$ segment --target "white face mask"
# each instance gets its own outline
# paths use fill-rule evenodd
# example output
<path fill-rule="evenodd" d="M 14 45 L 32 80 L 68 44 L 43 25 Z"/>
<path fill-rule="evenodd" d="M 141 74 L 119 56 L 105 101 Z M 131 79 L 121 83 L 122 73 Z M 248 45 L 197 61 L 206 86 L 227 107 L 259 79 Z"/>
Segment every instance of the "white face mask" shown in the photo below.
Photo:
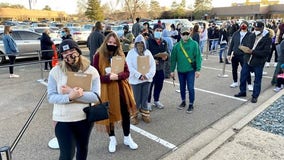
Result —
<path fill-rule="evenodd" d="M 254 31 L 255 35 L 257 36 L 261 34 L 261 31 Z"/>
<path fill-rule="evenodd" d="M 156 39 L 160 39 L 162 34 L 162 32 L 154 32 L 154 38 Z"/>
<path fill-rule="evenodd" d="M 187 40 L 191 37 L 189 35 L 185 35 L 180 37 L 184 40 L 182 41 L 189 41 Z"/>

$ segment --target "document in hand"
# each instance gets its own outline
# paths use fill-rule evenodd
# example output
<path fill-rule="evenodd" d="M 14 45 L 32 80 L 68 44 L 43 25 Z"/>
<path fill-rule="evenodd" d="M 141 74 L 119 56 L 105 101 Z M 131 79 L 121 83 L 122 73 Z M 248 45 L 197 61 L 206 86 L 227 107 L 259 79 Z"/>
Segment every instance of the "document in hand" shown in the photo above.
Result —
<path fill-rule="evenodd" d="M 154 56 L 154 57 L 158 57 L 163 58 L 169 55 L 167 54 L 169 53 L 164 52 L 160 52 L 162 53 L 159 53 L 155 55 Z"/>
<path fill-rule="evenodd" d="M 79 87 L 83 89 L 85 91 L 90 91 L 91 89 L 92 80 L 92 76 L 93 75 L 84 73 L 76 72 L 67 72 L 67 84 L 68 86 L 73 88 L 74 87 Z"/>
<path fill-rule="evenodd" d="M 138 69 L 137 67 L 138 72 L 142 74 L 143 75 L 144 75 L 149 72 L 150 67 L 149 62 L 149 56 L 137 56 L 137 63 Z"/>
<path fill-rule="evenodd" d="M 124 71 L 125 59 L 124 57 L 120 56 L 114 56 L 113 58 L 112 56 L 111 65 L 111 72 L 116 74 L 120 73 Z"/>

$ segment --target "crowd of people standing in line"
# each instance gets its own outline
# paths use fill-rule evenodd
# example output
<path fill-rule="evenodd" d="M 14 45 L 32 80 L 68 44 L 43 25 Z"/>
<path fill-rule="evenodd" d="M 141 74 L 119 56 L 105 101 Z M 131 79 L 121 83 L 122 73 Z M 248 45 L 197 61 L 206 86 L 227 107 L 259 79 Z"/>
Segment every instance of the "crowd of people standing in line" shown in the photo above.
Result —
<path fill-rule="evenodd" d="M 153 107 L 161 109 L 167 107 L 159 100 L 165 78 L 176 78 L 176 72 L 180 85 L 180 98 L 181 102 L 176 109 L 183 110 L 186 106 L 186 87 L 188 91 L 188 106 L 185 112 L 190 114 L 194 111 L 195 93 L 195 79 L 200 76 L 204 47 L 207 41 L 211 52 L 215 50 L 220 46 L 219 57 L 219 63 L 232 64 L 233 83 L 229 87 L 240 87 L 240 92 L 234 97 L 247 97 L 247 89 L 252 92 L 251 102 L 256 103 L 261 91 L 263 68 L 268 67 L 273 53 L 275 54 L 275 68 L 274 78 L 271 83 L 276 85 L 275 92 L 280 91 L 284 86 L 284 78 L 283 74 L 284 66 L 283 54 L 284 46 L 283 40 L 284 27 L 283 23 L 277 26 L 272 22 L 268 24 L 258 21 L 253 24 L 253 31 L 248 29 L 249 25 L 247 21 L 243 21 L 239 25 L 233 21 L 230 26 L 225 21 L 220 27 L 213 23 L 208 26 L 204 23 L 200 26 L 196 23 L 191 29 L 180 24 L 163 24 L 160 20 L 152 29 L 146 21 L 142 26 L 138 17 L 130 32 L 128 24 L 123 27 L 124 33 L 120 38 L 116 33 L 108 30 L 104 34 L 102 22 L 96 22 L 92 32 L 88 37 L 87 46 L 90 52 L 89 59 L 85 58 L 77 44 L 73 40 L 68 28 L 64 28 L 61 34 L 62 42 L 59 47 L 59 52 L 62 60 L 59 64 L 52 68 L 51 64 L 45 63 L 45 70 L 51 69 L 48 80 L 48 99 L 50 103 L 54 104 L 53 119 L 56 123 L 55 128 L 55 134 L 58 139 L 60 151 L 60 159 L 72 159 L 76 153 L 76 159 L 86 159 L 88 151 L 88 143 L 93 124 L 86 121 L 86 117 L 82 109 L 86 103 L 98 102 L 94 92 L 98 94 L 103 101 L 110 101 L 109 117 L 108 121 L 100 121 L 95 124 L 104 127 L 109 136 L 109 143 L 108 150 L 112 153 L 116 151 L 117 140 L 115 134 L 116 126 L 121 125 L 124 136 L 123 143 L 133 150 L 138 149 L 138 144 L 132 139 L 130 131 L 130 124 L 139 124 L 139 113 L 144 123 L 151 123 L 150 113 Z M 91 91 L 86 91 L 79 87 L 71 87 L 67 85 L 67 77 L 66 72 L 86 72 L 92 75 Z M 9 56 L 10 64 L 14 64 L 17 51 L 17 46 L 10 34 L 12 27 L 5 27 L 3 40 L 6 52 Z M 41 50 L 50 50 L 53 43 L 50 39 L 48 29 L 41 36 Z M 113 57 L 123 57 L 123 70 L 118 73 L 112 72 Z M 146 58 L 148 66 L 146 73 L 140 71 L 138 62 L 139 58 Z M 10 66 L 10 78 L 19 77 L 12 72 L 14 67 Z M 42 55 L 47 59 L 52 58 L 52 51 Z M 241 66 L 240 80 L 238 80 L 238 66 Z M 252 85 L 251 72 L 255 75 Z M 225 48 L 228 48 L 227 56 L 224 56 Z"/>

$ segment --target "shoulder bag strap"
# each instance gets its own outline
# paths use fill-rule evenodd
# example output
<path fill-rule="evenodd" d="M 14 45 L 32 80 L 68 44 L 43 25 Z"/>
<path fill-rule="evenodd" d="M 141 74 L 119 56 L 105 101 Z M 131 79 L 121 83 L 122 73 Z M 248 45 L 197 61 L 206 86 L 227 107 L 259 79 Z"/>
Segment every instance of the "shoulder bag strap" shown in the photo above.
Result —
<path fill-rule="evenodd" d="M 102 101 L 99 95 L 95 92 L 94 92 L 97 97 L 99 100 L 100 104 L 102 104 Z M 90 108 L 91 107 L 91 103 L 89 103 Z"/>
<path fill-rule="evenodd" d="M 180 46 L 183 53 L 191 65 L 192 62 L 184 48 L 181 41 L 180 42 Z"/>

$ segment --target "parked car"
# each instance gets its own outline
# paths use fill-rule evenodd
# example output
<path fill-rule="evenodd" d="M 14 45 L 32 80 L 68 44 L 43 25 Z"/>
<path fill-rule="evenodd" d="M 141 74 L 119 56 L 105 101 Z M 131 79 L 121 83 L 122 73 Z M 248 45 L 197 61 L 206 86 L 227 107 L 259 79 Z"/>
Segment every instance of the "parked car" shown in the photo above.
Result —
<path fill-rule="evenodd" d="M 58 32 L 59 31 L 56 31 L 49 27 L 32 27 L 34 28 L 30 28 L 30 30 L 41 34 L 42 34 L 47 28 L 50 32 L 49 36 L 53 39 L 61 38 L 60 37 L 60 36 Z"/>
<path fill-rule="evenodd" d="M 80 27 L 67 27 L 70 29 L 70 33 L 72 36 L 73 40 L 79 44 L 85 44 L 87 43 L 87 39 L 91 32 L 90 30 L 84 30 Z"/>
<path fill-rule="evenodd" d="M 122 36 L 124 32 L 123 27 L 123 25 L 118 25 L 116 26 L 111 26 L 111 30 L 115 32 L 118 36 L 119 37 L 121 37 Z M 130 29 L 129 31 L 131 31 Z"/>
<path fill-rule="evenodd" d="M 17 57 L 17 59 L 28 58 L 38 57 L 38 52 L 40 49 L 40 40 L 41 34 L 39 33 L 28 30 L 21 30 L 13 29 L 13 31 L 11 34 L 11 35 L 14 39 L 17 45 L 19 50 L 19 54 Z M 0 30 L 0 64 L 4 63 L 8 58 L 6 54 L 5 53 L 3 41 L 2 36 L 3 38 L 3 30 Z M 58 47 L 61 42 L 61 39 L 52 39 L 54 40 L 54 44 Z"/>

